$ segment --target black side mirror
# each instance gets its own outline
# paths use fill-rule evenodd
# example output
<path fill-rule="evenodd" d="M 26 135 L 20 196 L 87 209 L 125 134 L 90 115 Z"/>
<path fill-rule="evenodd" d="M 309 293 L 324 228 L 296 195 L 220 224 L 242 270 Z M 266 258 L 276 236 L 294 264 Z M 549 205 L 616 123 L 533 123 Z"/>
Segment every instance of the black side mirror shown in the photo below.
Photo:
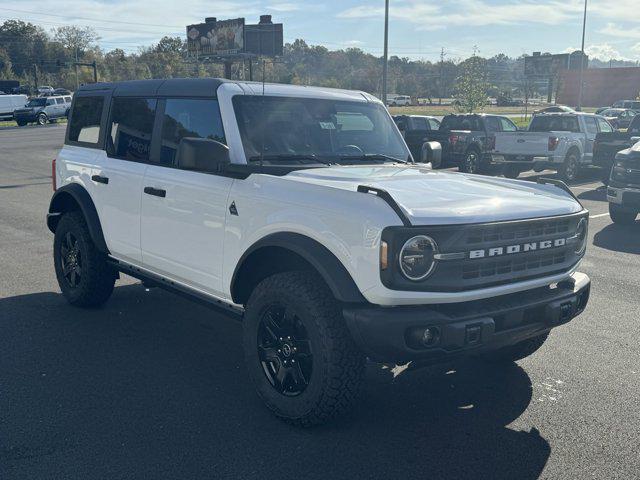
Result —
<path fill-rule="evenodd" d="M 199 138 L 181 138 L 176 154 L 176 162 L 178 167 L 182 169 L 189 170 L 212 173 L 218 173 L 223 171 L 230 162 L 229 152 L 229 148 L 225 145 L 215 140 Z"/>

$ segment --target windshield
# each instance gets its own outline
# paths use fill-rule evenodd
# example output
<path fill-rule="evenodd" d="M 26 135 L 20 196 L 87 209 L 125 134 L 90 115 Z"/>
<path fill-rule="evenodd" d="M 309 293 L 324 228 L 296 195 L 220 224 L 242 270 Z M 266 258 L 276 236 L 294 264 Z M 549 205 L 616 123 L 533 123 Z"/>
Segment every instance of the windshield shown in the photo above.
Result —
<path fill-rule="evenodd" d="M 292 160 L 319 161 L 323 163 L 333 163 L 352 159 L 359 162 L 388 160 L 408 161 L 409 151 L 383 105 L 372 103 L 303 98 L 258 96 L 235 96 L 233 102 L 247 161 L 265 160 L 270 162 Z"/>
<path fill-rule="evenodd" d="M 580 129 L 579 128 L 578 118 L 575 116 L 551 115 L 539 115 L 534 117 L 530 124 L 529 131 L 534 132 L 566 131 L 570 132 L 579 133 Z"/>
<path fill-rule="evenodd" d="M 45 106 L 46 104 L 46 99 L 44 98 L 36 98 L 38 99 L 33 99 L 28 102 L 26 106 L 29 107 L 34 107 Z"/>
<path fill-rule="evenodd" d="M 601 113 L 601 115 L 609 117 L 617 117 L 622 111 L 623 110 L 613 109 L 607 109 Z"/>

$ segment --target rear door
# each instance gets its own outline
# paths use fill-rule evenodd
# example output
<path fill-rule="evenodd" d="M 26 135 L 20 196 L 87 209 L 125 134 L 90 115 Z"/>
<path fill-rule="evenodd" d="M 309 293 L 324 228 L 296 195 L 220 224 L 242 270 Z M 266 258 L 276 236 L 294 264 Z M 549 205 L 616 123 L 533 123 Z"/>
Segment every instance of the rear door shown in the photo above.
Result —
<path fill-rule="evenodd" d="M 140 214 L 144 175 L 149 161 L 156 109 L 158 101 L 154 98 L 122 96 L 112 98 L 106 134 L 106 151 L 101 151 L 96 161 L 96 167 L 92 176 L 98 201 L 98 208 L 108 247 L 113 256 L 124 261 L 138 265 L 143 261 L 140 246 Z"/>
<path fill-rule="evenodd" d="M 229 177 L 180 169 L 176 157 L 178 146 L 183 138 L 206 138 L 226 143 L 217 99 L 208 98 L 168 98 L 161 103 L 160 122 L 157 127 L 158 141 L 154 143 L 152 161 L 146 170 L 143 185 L 147 193 L 142 194 L 141 239 L 143 266 L 159 274 L 217 296 L 223 296 L 222 278 L 224 227 L 229 207 L 228 197 L 234 179 Z"/>

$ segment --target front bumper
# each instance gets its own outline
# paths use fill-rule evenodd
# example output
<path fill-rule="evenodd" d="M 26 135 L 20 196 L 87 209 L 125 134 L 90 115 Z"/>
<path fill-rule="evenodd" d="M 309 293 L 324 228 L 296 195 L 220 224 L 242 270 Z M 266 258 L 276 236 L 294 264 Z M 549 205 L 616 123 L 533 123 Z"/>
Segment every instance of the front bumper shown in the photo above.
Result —
<path fill-rule="evenodd" d="M 434 305 L 387 307 L 373 305 L 343 309 L 346 322 L 356 343 L 373 360 L 389 362 L 405 362 L 411 360 L 422 360 L 434 363 L 443 362 L 508 346 L 542 334 L 557 326 L 567 323 L 582 312 L 588 303 L 590 288 L 590 280 L 586 274 L 574 273 L 570 278 L 552 287 L 548 286 L 522 292 L 471 302 Z M 438 340 L 429 347 L 416 343 L 416 333 L 432 327 Z"/>
<path fill-rule="evenodd" d="M 613 203 L 621 206 L 624 208 L 636 209 L 640 210 L 640 185 L 636 186 L 623 185 L 611 180 L 607 189 L 607 199 L 609 203 Z"/>

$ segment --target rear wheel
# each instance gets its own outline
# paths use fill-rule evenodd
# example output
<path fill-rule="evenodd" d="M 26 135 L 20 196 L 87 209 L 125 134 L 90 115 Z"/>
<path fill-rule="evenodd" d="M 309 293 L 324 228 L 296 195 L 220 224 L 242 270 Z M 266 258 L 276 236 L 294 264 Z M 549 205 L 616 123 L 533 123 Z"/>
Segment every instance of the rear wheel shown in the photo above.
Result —
<path fill-rule="evenodd" d="M 481 161 L 480 154 L 478 150 L 473 148 L 468 150 L 459 168 L 460 172 L 475 174 L 479 174 L 481 169 Z"/>
<path fill-rule="evenodd" d="M 116 277 L 115 271 L 108 265 L 106 255 L 98 251 L 92 240 L 83 216 L 80 212 L 70 212 L 63 215 L 56 228 L 54 240 L 54 260 L 56 276 L 61 290 L 68 302 L 74 305 L 86 307 L 98 306 L 105 302 L 112 293 Z"/>
<path fill-rule="evenodd" d="M 37 117 L 37 123 L 40 125 L 46 125 L 48 121 L 48 118 L 46 114 L 44 113 L 40 113 Z"/>
<path fill-rule="evenodd" d="M 574 151 L 570 151 L 565 158 L 564 162 L 559 172 L 565 181 L 570 182 L 576 180 L 579 174 L 580 167 L 579 162 L 579 156 L 578 152 Z"/>
<path fill-rule="evenodd" d="M 248 371 L 259 395 L 273 413 L 284 420 L 303 426 L 309 426 L 326 422 L 348 411 L 352 406 L 358 395 L 364 374 L 364 358 L 355 345 L 345 324 L 339 305 L 324 282 L 317 276 L 308 272 L 285 272 L 268 277 L 257 286 L 247 303 L 243 325 L 244 348 Z"/>
<path fill-rule="evenodd" d="M 614 223 L 625 225 L 630 225 L 634 223 L 639 211 L 631 209 L 626 209 L 619 205 L 613 203 L 609 203 L 609 213 L 611 218 Z"/>
<path fill-rule="evenodd" d="M 549 336 L 549 332 L 545 334 L 526 340 L 511 346 L 500 349 L 485 355 L 485 359 L 486 359 L 492 362 L 514 362 L 525 358 L 531 355 L 541 348 Z"/>

